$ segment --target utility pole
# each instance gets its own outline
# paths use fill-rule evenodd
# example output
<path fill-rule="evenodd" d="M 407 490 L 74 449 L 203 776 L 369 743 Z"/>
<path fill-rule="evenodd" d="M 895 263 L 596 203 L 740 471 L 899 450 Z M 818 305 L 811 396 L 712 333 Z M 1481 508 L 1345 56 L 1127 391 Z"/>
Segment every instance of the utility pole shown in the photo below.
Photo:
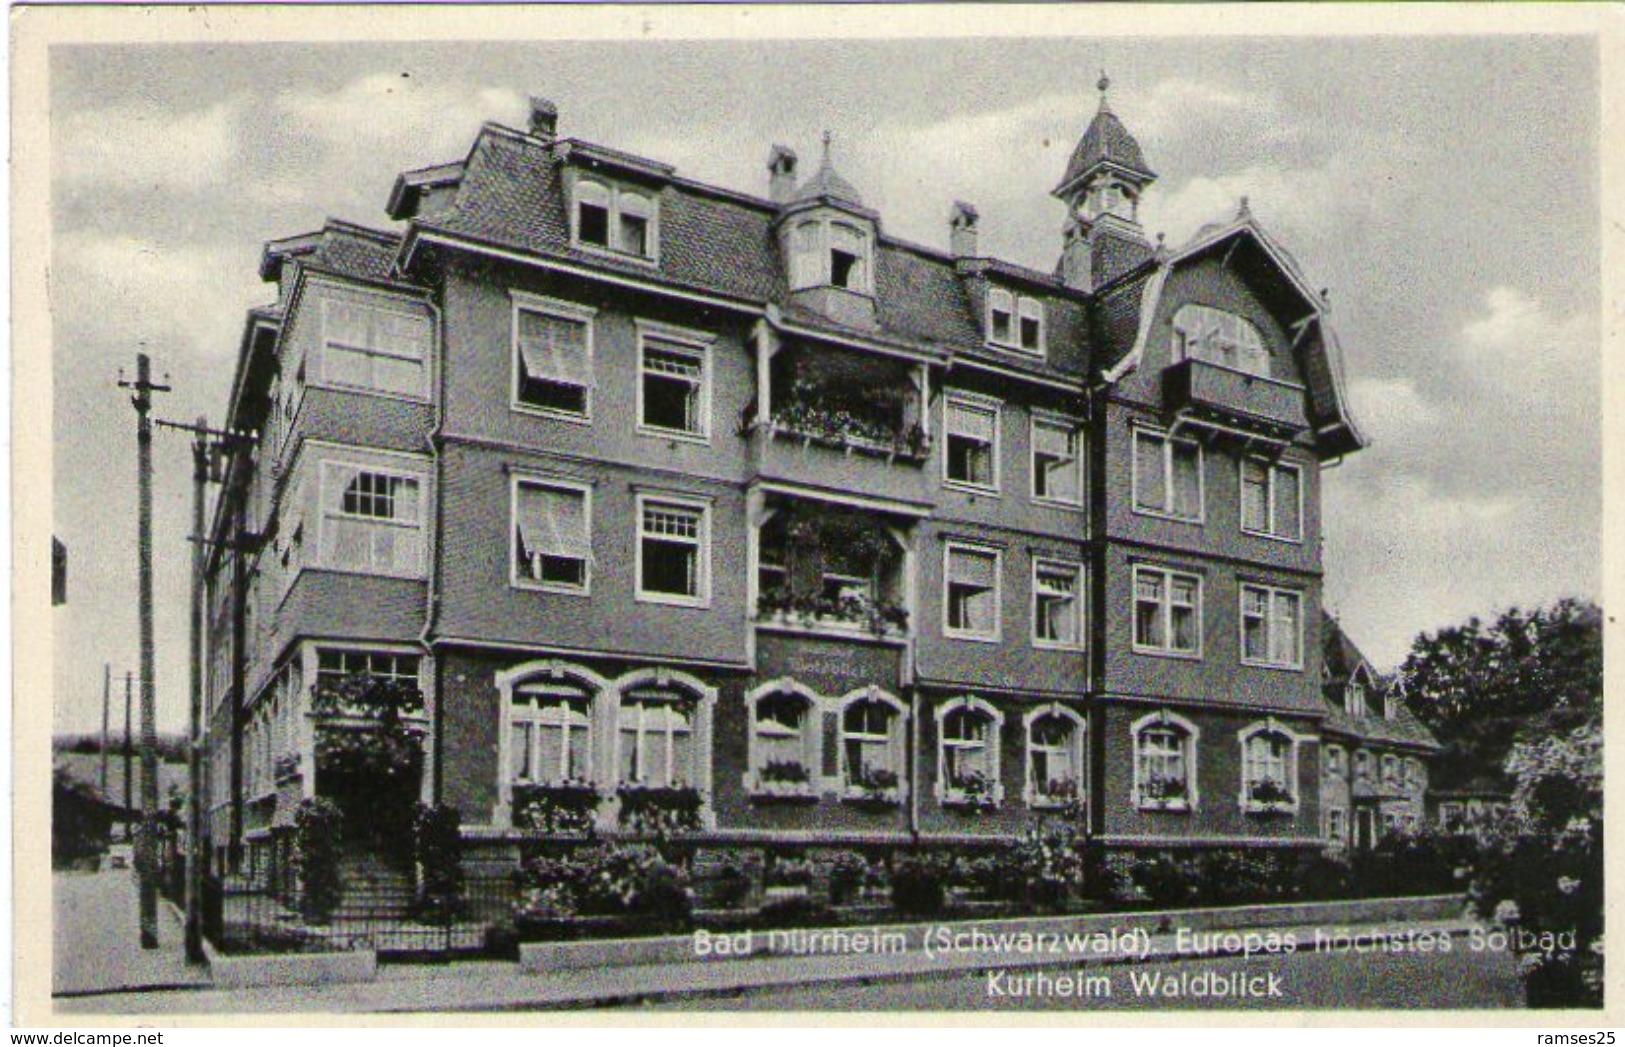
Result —
<path fill-rule="evenodd" d="M 157 949 L 157 832 L 158 798 L 156 735 L 152 543 L 152 393 L 170 390 L 169 386 L 152 382 L 150 357 L 145 353 L 137 353 L 137 377 L 133 383 L 119 382 L 120 386 L 134 390 L 131 401 L 137 413 L 138 473 L 138 534 L 142 765 L 142 830 L 137 842 L 137 865 L 139 888 L 140 942 L 143 949 Z"/>
<path fill-rule="evenodd" d="M 109 765 L 108 761 L 111 673 L 110 663 L 104 663 L 104 687 L 102 709 L 100 751 L 100 792 L 103 802 L 109 801 L 108 789 L 109 785 L 108 776 Z"/>

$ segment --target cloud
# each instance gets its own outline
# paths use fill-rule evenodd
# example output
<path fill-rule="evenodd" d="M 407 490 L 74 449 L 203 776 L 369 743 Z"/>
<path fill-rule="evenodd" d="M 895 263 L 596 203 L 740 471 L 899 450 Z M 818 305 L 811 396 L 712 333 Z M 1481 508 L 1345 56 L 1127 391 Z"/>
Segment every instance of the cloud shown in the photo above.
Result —
<path fill-rule="evenodd" d="M 60 118 L 54 131 L 57 145 L 53 175 L 69 187 L 101 186 L 143 191 L 160 190 L 200 190 L 226 183 L 238 151 L 240 107 L 235 101 L 223 101 L 205 109 L 174 113 L 144 102 L 122 102 L 115 105 L 67 113 Z"/>
<path fill-rule="evenodd" d="M 405 75 L 379 72 L 354 79 L 336 91 L 297 90 L 279 95 L 274 103 L 279 113 L 278 134 L 310 135 L 333 148 L 352 153 L 367 153 L 382 147 L 392 151 L 413 150 L 424 153 L 463 155 L 478 126 L 486 119 L 521 126 L 526 114 L 525 98 L 514 90 L 493 88 L 470 90 L 450 85 L 431 85 Z"/>

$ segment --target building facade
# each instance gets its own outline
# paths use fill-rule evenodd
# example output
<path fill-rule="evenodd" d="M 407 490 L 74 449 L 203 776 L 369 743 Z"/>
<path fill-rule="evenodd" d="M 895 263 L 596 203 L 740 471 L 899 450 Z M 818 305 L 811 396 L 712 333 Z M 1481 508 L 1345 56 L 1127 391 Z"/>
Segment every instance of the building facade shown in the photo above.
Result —
<path fill-rule="evenodd" d="M 485 125 L 464 159 L 401 174 L 388 201 L 389 233 L 343 223 L 266 245 L 260 275 L 277 286 L 276 303 L 249 312 L 230 404 L 230 424 L 260 437 L 227 467 L 208 575 L 211 835 L 222 862 L 273 837 L 300 799 L 323 792 L 312 692 L 355 672 L 421 687 L 422 798 L 456 806 L 468 837 L 498 847 L 548 831 L 636 831 L 637 813 L 684 794 L 698 801 L 697 830 L 718 841 L 958 843 L 1004 838 L 1039 818 L 1073 818 L 1106 846 L 1321 846 L 1363 806 L 1335 784 L 1327 754 L 1350 752 L 1361 728 L 1329 703 L 1321 592 L 1321 469 L 1364 444 L 1346 406 L 1340 361 L 1323 299 L 1245 206 L 1175 251 L 1145 236 L 1138 201 L 1157 175 L 1104 96 L 1054 192 L 1065 223 L 1054 271 L 1036 271 L 981 254 L 975 207 L 952 204 L 944 250 L 899 241 L 833 163 L 828 138 L 810 176 L 789 148 L 773 147 L 762 196 L 692 182 L 665 164 L 559 134 L 554 106 L 537 99 L 526 129 Z"/>

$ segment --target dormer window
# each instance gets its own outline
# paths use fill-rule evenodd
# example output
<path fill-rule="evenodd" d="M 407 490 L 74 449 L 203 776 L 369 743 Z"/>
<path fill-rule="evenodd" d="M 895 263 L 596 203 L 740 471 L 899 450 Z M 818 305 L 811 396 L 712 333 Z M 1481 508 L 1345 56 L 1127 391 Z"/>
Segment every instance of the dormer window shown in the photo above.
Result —
<path fill-rule="evenodd" d="M 871 295 L 870 258 L 870 236 L 865 230 L 849 222 L 811 219 L 797 225 L 791 235 L 790 278 L 793 291 L 829 285 L 864 295 Z"/>
<path fill-rule="evenodd" d="M 1043 305 L 1038 299 L 1024 296 L 1018 297 L 1005 289 L 991 288 L 988 295 L 987 339 L 993 345 L 1035 354 L 1044 353 L 1044 334 Z"/>
<path fill-rule="evenodd" d="M 1269 356 L 1258 328 L 1245 318 L 1227 311 L 1203 305 L 1187 304 L 1178 309 L 1173 321 L 1173 362 L 1196 359 L 1256 375 L 1269 376 Z"/>
<path fill-rule="evenodd" d="M 585 178 L 576 182 L 574 188 L 574 239 L 578 246 L 653 261 L 657 256 L 657 202 L 649 196 L 637 190 L 609 186 L 600 182 Z"/>

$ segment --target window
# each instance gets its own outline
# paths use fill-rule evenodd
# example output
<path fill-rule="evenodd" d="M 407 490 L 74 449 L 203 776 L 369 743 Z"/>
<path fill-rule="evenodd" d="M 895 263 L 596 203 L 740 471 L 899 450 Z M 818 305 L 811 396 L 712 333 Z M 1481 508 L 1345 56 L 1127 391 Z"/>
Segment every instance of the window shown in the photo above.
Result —
<path fill-rule="evenodd" d="M 592 310 L 565 303 L 516 296 L 514 309 L 515 379 L 515 406 L 583 420 L 589 416 L 592 379 Z"/>
<path fill-rule="evenodd" d="M 1463 806 L 1457 802 L 1445 802 L 1440 804 L 1439 811 L 1439 818 L 1440 826 L 1449 832 L 1458 832 L 1464 827 Z"/>
<path fill-rule="evenodd" d="M 1035 500 L 1073 506 L 1081 505 L 1083 484 L 1082 457 L 1080 451 L 1081 431 L 1074 423 L 1060 419 L 1044 417 L 1034 414 L 1031 425 L 1032 463 L 1032 495 Z"/>
<path fill-rule="evenodd" d="M 315 689 L 320 690 L 328 689 L 354 675 L 366 675 L 376 679 L 399 683 L 414 689 L 419 688 L 420 655 L 376 651 L 322 648 L 318 650 Z"/>
<path fill-rule="evenodd" d="M 1384 754 L 1381 758 L 1381 781 L 1384 787 L 1394 787 L 1398 785 L 1398 760 L 1393 754 Z"/>
<path fill-rule="evenodd" d="M 1138 720 L 1133 727 L 1135 762 L 1134 792 L 1136 805 L 1143 807 L 1183 810 L 1195 808 L 1196 799 L 1194 758 L 1197 733 L 1195 726 L 1175 714 L 1160 712 Z"/>
<path fill-rule="evenodd" d="M 653 261 L 658 255 L 658 204 L 654 199 L 634 190 L 610 186 L 588 179 L 579 179 L 574 186 L 575 214 L 574 239 L 578 245 Z"/>
<path fill-rule="evenodd" d="M 1335 745 L 1326 747 L 1325 773 L 1328 778 L 1342 778 L 1345 773 L 1345 751 L 1340 747 Z"/>
<path fill-rule="evenodd" d="M 747 698 L 747 702 L 754 702 L 751 715 L 752 729 L 748 784 L 753 791 L 775 794 L 812 795 L 816 793 L 815 776 L 819 773 L 817 744 L 819 740 L 816 697 L 798 684 L 779 681 L 768 685 Z"/>
<path fill-rule="evenodd" d="M 1038 299 L 1023 296 L 1018 298 L 1009 291 L 1001 288 L 989 288 L 988 296 L 987 340 L 994 345 L 1040 355 L 1044 352 L 1044 321 L 1043 304 Z"/>
<path fill-rule="evenodd" d="M 1201 656 L 1201 583 L 1199 577 L 1148 566 L 1136 566 L 1134 570 L 1135 600 L 1134 649 L 1142 653 Z"/>
<path fill-rule="evenodd" d="M 525 684 L 515 690 L 510 711 L 509 780 L 515 783 L 555 784 L 565 782 L 591 782 L 594 776 L 593 759 L 592 696 L 569 684 Z"/>
<path fill-rule="evenodd" d="M 591 511 L 590 490 L 587 486 L 560 481 L 515 478 L 513 491 L 514 575 L 515 585 L 586 594 L 590 585 L 591 547 Z"/>
<path fill-rule="evenodd" d="M 1364 750 L 1356 751 L 1354 763 L 1356 779 L 1360 781 L 1368 781 L 1370 777 L 1370 754 Z"/>
<path fill-rule="evenodd" d="M 322 471 L 321 564 L 329 569 L 404 576 L 419 576 L 423 573 L 424 553 L 420 480 L 415 476 L 345 463 L 323 462 Z"/>
<path fill-rule="evenodd" d="M 427 362 L 432 341 L 432 328 L 427 317 L 393 309 L 330 298 L 322 303 L 323 333 L 322 375 L 325 382 L 335 385 L 418 398 L 427 398 Z"/>
<path fill-rule="evenodd" d="M 639 528 L 638 555 L 638 599 L 647 601 L 702 606 L 709 601 L 709 522 L 704 503 L 653 498 L 639 495 L 638 500 Z"/>
<path fill-rule="evenodd" d="M 1360 717 L 1366 715 L 1366 688 L 1364 682 L 1356 678 L 1350 681 L 1347 687 L 1345 704 L 1347 713 L 1352 716 Z"/>
<path fill-rule="evenodd" d="M 639 426 L 662 436 L 678 435 L 703 439 L 709 434 L 709 389 L 706 344 L 687 339 L 680 339 L 652 332 L 640 323 Z"/>
<path fill-rule="evenodd" d="M 937 715 L 939 734 L 937 780 L 938 799 L 945 803 L 971 803 L 979 805 L 995 805 L 1003 799 L 999 776 L 999 733 L 1003 717 L 991 706 L 976 698 L 957 698 L 939 707 Z"/>
<path fill-rule="evenodd" d="M 1056 705 L 1033 712 L 1027 719 L 1026 751 L 1027 755 L 1026 798 L 1029 805 L 1036 807 L 1059 807 L 1081 802 L 1084 798 L 1083 750 L 1084 726 L 1082 720 L 1069 709 Z"/>
<path fill-rule="evenodd" d="M 798 224 L 790 235 L 790 276 L 792 290 L 799 290 L 821 286 L 832 286 L 865 295 L 871 294 L 870 237 L 868 231 L 852 223 L 822 219 L 812 219 Z"/>
<path fill-rule="evenodd" d="M 1081 567 L 1076 564 L 1040 559 L 1034 561 L 1033 578 L 1033 641 L 1036 646 L 1071 648 L 1079 646 L 1081 641 L 1079 602 Z"/>
<path fill-rule="evenodd" d="M 841 747 L 842 771 L 849 795 L 880 793 L 895 796 L 901 795 L 902 743 L 902 706 L 877 696 L 855 699 L 846 706 L 841 715 Z"/>
<path fill-rule="evenodd" d="M 1257 375 L 1268 376 L 1269 356 L 1257 327 L 1247 320 L 1233 313 L 1203 305 L 1188 304 L 1178 309 L 1173 322 L 1173 360 L 1177 362 L 1187 359 L 1197 359 Z"/>
<path fill-rule="evenodd" d="M 1241 789 L 1241 802 L 1244 810 L 1256 812 L 1297 808 L 1296 737 L 1271 722 L 1244 730 L 1240 736 L 1243 761 Z"/>
<path fill-rule="evenodd" d="M 1244 458 L 1241 463 L 1241 526 L 1243 531 L 1263 536 L 1293 541 L 1302 540 L 1301 474 L 1297 465 L 1270 463 L 1260 459 Z"/>
<path fill-rule="evenodd" d="M 999 490 L 998 456 L 1000 409 L 998 401 L 984 398 L 973 398 L 962 395 L 949 395 L 946 402 L 946 452 L 944 460 L 945 480 L 949 485 L 973 489 L 980 492 L 995 493 Z"/>
<path fill-rule="evenodd" d="M 1421 788 L 1424 783 L 1423 767 L 1419 761 L 1413 758 L 1407 758 L 1404 767 L 1406 785 L 1411 788 Z"/>
<path fill-rule="evenodd" d="M 1301 593 L 1258 585 L 1244 584 L 1241 588 L 1242 622 L 1242 660 L 1244 664 L 1278 668 L 1302 669 L 1301 607 Z"/>
<path fill-rule="evenodd" d="M 1347 837 L 1347 811 L 1341 807 L 1334 806 L 1327 809 L 1326 837 L 1330 843 L 1340 846 L 1346 843 Z"/>
<path fill-rule="evenodd" d="M 1135 511 L 1193 522 L 1202 522 L 1204 501 L 1201 468 L 1202 458 L 1200 446 L 1194 441 L 1170 436 L 1138 427 L 1134 432 L 1133 497 Z"/>
<path fill-rule="evenodd" d="M 624 783 L 656 788 L 677 787 L 696 784 L 693 721 L 694 703 L 685 696 L 666 690 L 632 691 L 622 701 L 619 712 L 619 780 Z"/>
<path fill-rule="evenodd" d="M 997 550 L 951 544 L 945 546 L 945 635 L 966 639 L 997 640 L 1000 634 L 1000 577 L 1001 555 Z"/>

